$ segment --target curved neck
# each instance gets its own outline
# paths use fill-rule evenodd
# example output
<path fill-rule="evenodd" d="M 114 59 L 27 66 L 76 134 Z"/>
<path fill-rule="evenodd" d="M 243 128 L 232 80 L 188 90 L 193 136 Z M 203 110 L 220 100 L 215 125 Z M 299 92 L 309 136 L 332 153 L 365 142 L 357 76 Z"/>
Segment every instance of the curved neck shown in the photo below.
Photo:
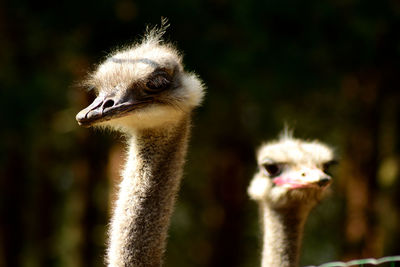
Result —
<path fill-rule="evenodd" d="M 276 209 L 271 207 L 265 203 L 261 203 L 260 207 L 262 215 L 263 227 L 263 238 L 262 265 L 264 267 L 293 267 L 298 266 L 299 253 L 304 225 L 310 210 L 309 208 L 300 209 L 296 207 L 284 209 Z"/>
<path fill-rule="evenodd" d="M 185 118 L 178 123 L 161 129 L 149 129 L 137 131 L 128 141 L 129 147 L 128 159 L 123 174 L 123 179 L 120 185 L 118 197 L 111 223 L 110 238 L 108 253 L 108 265 L 113 267 L 126 266 L 161 266 L 163 253 L 165 249 L 168 228 L 176 196 L 182 175 L 182 170 L 186 151 L 190 125 L 189 118 Z"/>

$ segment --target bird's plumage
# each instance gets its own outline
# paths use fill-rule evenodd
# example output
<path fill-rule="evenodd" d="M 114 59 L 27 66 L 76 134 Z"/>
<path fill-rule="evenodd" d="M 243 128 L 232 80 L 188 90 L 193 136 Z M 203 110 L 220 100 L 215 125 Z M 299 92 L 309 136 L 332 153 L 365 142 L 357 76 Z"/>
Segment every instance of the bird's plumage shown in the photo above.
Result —
<path fill-rule="evenodd" d="M 303 228 L 309 212 L 319 201 L 330 182 L 331 178 L 325 171 L 324 167 L 334 159 L 333 149 L 324 144 L 316 141 L 309 142 L 294 138 L 289 134 L 283 134 L 279 140 L 270 142 L 262 145 L 257 154 L 258 170 L 251 182 L 248 191 L 251 198 L 258 202 L 262 219 L 263 237 L 262 267 L 292 267 L 297 266 Z"/>
<path fill-rule="evenodd" d="M 111 222 L 110 239 L 107 254 L 107 264 L 112 267 L 133 266 L 159 267 L 162 263 L 169 223 L 180 183 L 190 129 L 191 111 L 201 103 L 204 93 L 204 85 L 196 75 L 185 71 L 182 62 L 182 56 L 174 46 L 161 40 L 166 27 L 149 29 L 142 41 L 112 53 L 83 83 L 89 88 L 93 88 L 97 94 L 97 98 L 86 108 L 77 114 L 77 122 L 84 126 L 106 127 L 124 133 L 127 139 L 128 153 Z"/>
<path fill-rule="evenodd" d="M 173 45 L 162 40 L 163 30 L 156 28 L 149 31 L 142 41 L 112 53 L 96 69 L 83 83 L 86 87 L 95 89 L 97 97 L 93 105 L 82 111 L 77 115 L 77 119 L 80 124 L 87 126 L 95 125 L 116 128 L 148 128 L 157 127 L 164 123 L 176 120 L 182 115 L 190 113 L 190 111 L 201 103 L 205 92 L 203 84 L 196 74 L 184 71 L 181 54 Z"/>

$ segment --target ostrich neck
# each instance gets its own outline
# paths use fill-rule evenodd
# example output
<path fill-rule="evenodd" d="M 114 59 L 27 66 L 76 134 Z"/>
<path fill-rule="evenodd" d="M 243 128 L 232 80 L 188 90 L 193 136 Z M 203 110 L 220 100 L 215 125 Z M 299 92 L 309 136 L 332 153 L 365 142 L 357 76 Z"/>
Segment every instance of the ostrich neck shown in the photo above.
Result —
<path fill-rule="evenodd" d="M 171 215 L 182 175 L 182 170 L 185 156 L 190 125 L 189 117 L 177 123 L 161 129 L 142 130 L 136 131 L 129 141 L 129 152 L 113 216 L 111 223 L 110 242 L 108 253 L 108 265 L 114 267 L 127 266 L 161 266 L 163 254 L 166 244 L 166 239 Z"/>
<path fill-rule="evenodd" d="M 298 266 L 298 258 L 304 224 L 310 210 L 307 206 L 300 210 L 298 206 L 285 209 L 276 209 L 269 206 L 265 202 L 260 205 L 263 218 L 263 234 L 264 242 L 262 256 L 262 267 L 293 267 Z"/>

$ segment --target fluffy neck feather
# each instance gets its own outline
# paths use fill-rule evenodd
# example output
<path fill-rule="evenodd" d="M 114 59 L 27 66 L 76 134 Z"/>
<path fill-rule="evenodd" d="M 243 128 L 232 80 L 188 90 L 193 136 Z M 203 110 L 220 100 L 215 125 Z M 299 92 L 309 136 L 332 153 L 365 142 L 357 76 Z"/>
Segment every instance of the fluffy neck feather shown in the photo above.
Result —
<path fill-rule="evenodd" d="M 110 234 L 110 244 L 108 252 L 108 264 L 113 267 L 128 266 L 161 266 L 162 258 L 166 243 L 167 232 L 176 196 L 182 175 L 182 170 L 187 147 L 187 142 L 190 125 L 189 118 L 185 118 L 178 123 L 164 128 L 137 131 L 129 140 L 129 153 L 119 190 L 118 198 L 112 220 Z"/>
<path fill-rule="evenodd" d="M 293 267 L 298 265 L 298 260 L 299 250 L 301 245 L 302 233 L 305 222 L 310 210 L 310 207 L 302 207 L 296 206 L 284 209 L 276 209 L 271 207 L 263 201 L 260 205 L 262 215 L 264 246 L 263 244 L 262 261 L 262 267 Z"/>

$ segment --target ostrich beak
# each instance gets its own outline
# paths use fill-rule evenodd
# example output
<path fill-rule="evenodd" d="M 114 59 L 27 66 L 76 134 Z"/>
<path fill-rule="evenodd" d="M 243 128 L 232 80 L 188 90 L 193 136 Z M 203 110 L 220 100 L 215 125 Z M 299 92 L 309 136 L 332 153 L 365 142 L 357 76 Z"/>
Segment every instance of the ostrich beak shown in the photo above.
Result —
<path fill-rule="evenodd" d="M 329 175 L 326 175 L 322 177 L 321 176 L 319 180 L 315 182 L 318 186 L 323 187 L 325 187 L 330 184 L 332 179 L 331 178 Z"/>
<path fill-rule="evenodd" d="M 325 188 L 327 186 L 331 183 L 332 178 L 320 169 L 316 168 L 312 168 L 310 169 L 306 168 L 301 171 L 301 174 L 303 178 L 304 176 L 304 180 L 303 180 L 305 184 L 315 185 L 321 188 Z"/>
<path fill-rule="evenodd" d="M 280 176 L 273 179 L 273 182 L 277 185 L 285 186 L 292 189 L 301 188 L 306 188 L 313 187 L 324 188 L 328 186 L 331 182 L 331 177 L 322 171 L 323 170 L 317 169 L 303 168 L 303 169 L 290 172 Z"/>
<path fill-rule="evenodd" d="M 120 96 L 116 95 L 113 92 L 108 94 L 100 94 L 89 106 L 82 110 L 76 115 L 76 119 L 79 125 L 89 127 L 97 123 L 110 120 L 114 118 L 121 117 L 125 116 L 129 112 L 141 106 L 146 103 L 149 103 L 149 99 L 142 100 L 138 100 L 134 97 L 132 93 Z"/>

